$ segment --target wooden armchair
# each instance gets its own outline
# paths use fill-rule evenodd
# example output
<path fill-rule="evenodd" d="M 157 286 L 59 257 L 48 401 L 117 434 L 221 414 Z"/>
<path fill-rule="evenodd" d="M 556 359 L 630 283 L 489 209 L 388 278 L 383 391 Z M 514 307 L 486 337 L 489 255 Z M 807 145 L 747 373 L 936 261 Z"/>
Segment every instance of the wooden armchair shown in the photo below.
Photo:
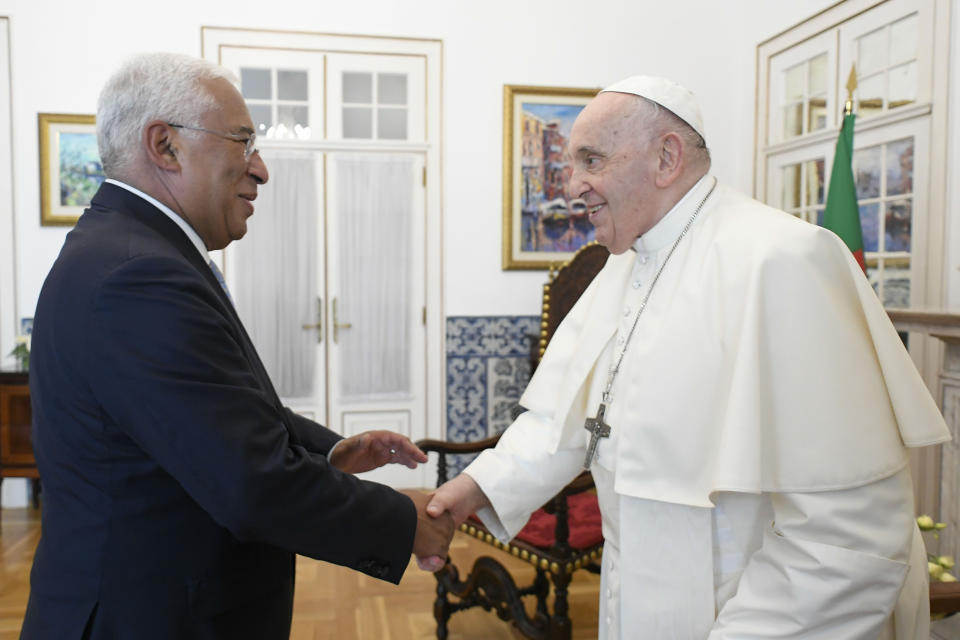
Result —
<path fill-rule="evenodd" d="M 450 559 L 437 574 L 437 596 L 434 606 L 438 640 L 448 638 L 447 624 L 453 613 L 476 606 L 495 611 L 501 619 L 511 621 L 526 638 L 552 640 L 569 640 L 572 636 L 572 627 L 568 612 L 567 589 L 574 572 L 582 568 L 598 573 L 597 560 L 601 557 L 603 544 L 599 509 L 591 475 L 585 471 L 534 514 L 521 532 L 507 544 L 500 543 L 479 520 L 472 518 L 461 525 L 460 530 L 500 550 L 530 563 L 536 570 L 534 581 L 529 586 L 518 587 L 509 572 L 492 556 L 479 557 L 465 578 L 460 580 L 459 571 Z M 582 248 L 574 257 L 555 272 L 551 269 L 549 281 L 544 286 L 539 346 L 532 355 L 535 368 L 557 326 L 604 264 L 609 253 L 603 246 L 593 243 Z M 416 443 L 423 451 L 439 453 L 438 486 L 448 479 L 447 455 L 479 452 L 497 444 L 499 435 L 478 442 L 456 443 L 433 440 L 422 440 Z M 529 614 L 523 600 L 528 595 L 536 598 L 533 615 Z M 552 582 L 554 592 L 553 611 L 549 611 L 548 600 Z"/>

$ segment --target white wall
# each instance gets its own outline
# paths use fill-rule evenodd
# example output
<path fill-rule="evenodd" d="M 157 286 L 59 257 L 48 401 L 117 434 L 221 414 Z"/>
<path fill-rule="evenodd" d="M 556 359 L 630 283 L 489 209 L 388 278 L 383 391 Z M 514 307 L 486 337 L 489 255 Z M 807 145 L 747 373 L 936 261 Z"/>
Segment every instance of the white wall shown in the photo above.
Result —
<path fill-rule="evenodd" d="M 633 0 L 604 0 L 590 6 L 575 0 L 489 0 L 482 4 L 448 0 L 363 0 L 307 3 L 300 0 L 257 2 L 172 0 L 152 9 L 124 0 L 78 3 L 59 0 L 0 0 L 0 14 L 11 17 L 15 194 L 18 251 L 18 304 L 21 316 L 31 316 L 44 277 L 61 246 L 67 229 L 39 226 L 37 112 L 93 113 L 99 88 L 121 58 L 138 51 L 165 50 L 200 55 L 200 25 L 439 38 L 444 42 L 444 161 L 445 311 L 447 315 L 532 315 L 538 313 L 543 272 L 501 272 L 502 84 L 519 84 L 600 87 L 637 72 L 669 76 L 692 88 L 701 101 L 719 178 L 749 192 L 751 188 L 756 44 L 827 6 L 833 0 L 751 0 L 648 2 Z"/>

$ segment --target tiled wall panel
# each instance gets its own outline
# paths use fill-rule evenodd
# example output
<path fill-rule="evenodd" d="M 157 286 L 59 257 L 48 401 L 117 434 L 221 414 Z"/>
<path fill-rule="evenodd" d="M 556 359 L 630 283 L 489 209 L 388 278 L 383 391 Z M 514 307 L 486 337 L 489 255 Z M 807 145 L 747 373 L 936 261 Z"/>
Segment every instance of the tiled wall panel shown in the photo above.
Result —
<path fill-rule="evenodd" d="M 530 377 L 530 354 L 539 330 L 539 318 L 535 316 L 463 316 L 447 318 L 447 414 L 446 419 L 447 439 L 456 442 L 476 441 L 503 431 L 511 423 L 511 411 L 517 403 Z M 459 455 L 451 464 L 451 475 L 458 473 L 473 458 Z"/>

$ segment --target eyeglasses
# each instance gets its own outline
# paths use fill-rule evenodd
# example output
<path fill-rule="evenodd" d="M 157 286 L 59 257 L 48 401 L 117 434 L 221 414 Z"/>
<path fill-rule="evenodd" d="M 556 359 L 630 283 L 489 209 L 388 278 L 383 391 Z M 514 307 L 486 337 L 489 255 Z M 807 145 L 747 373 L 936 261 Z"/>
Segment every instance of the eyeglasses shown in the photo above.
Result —
<path fill-rule="evenodd" d="M 244 157 L 245 161 L 249 161 L 253 154 L 259 150 L 256 147 L 256 133 L 247 134 L 236 134 L 221 132 L 200 127 L 190 126 L 171 123 L 167 123 L 170 127 L 199 131 L 214 135 L 229 140 L 240 143 L 244 145 Z"/>

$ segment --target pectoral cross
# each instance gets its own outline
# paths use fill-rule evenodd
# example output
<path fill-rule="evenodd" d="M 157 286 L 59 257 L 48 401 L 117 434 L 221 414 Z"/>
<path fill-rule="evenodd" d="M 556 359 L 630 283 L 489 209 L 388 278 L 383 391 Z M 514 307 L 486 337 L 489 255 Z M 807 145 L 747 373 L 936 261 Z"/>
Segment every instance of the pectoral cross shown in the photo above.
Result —
<path fill-rule="evenodd" d="M 597 446 L 599 442 L 599 438 L 610 436 L 611 430 L 610 426 L 603 422 L 606 405 L 601 403 L 598 409 L 597 416 L 593 418 L 588 417 L 585 421 L 584 429 L 590 431 L 591 436 L 583 466 L 585 470 L 589 470 L 596 456 Z"/>

